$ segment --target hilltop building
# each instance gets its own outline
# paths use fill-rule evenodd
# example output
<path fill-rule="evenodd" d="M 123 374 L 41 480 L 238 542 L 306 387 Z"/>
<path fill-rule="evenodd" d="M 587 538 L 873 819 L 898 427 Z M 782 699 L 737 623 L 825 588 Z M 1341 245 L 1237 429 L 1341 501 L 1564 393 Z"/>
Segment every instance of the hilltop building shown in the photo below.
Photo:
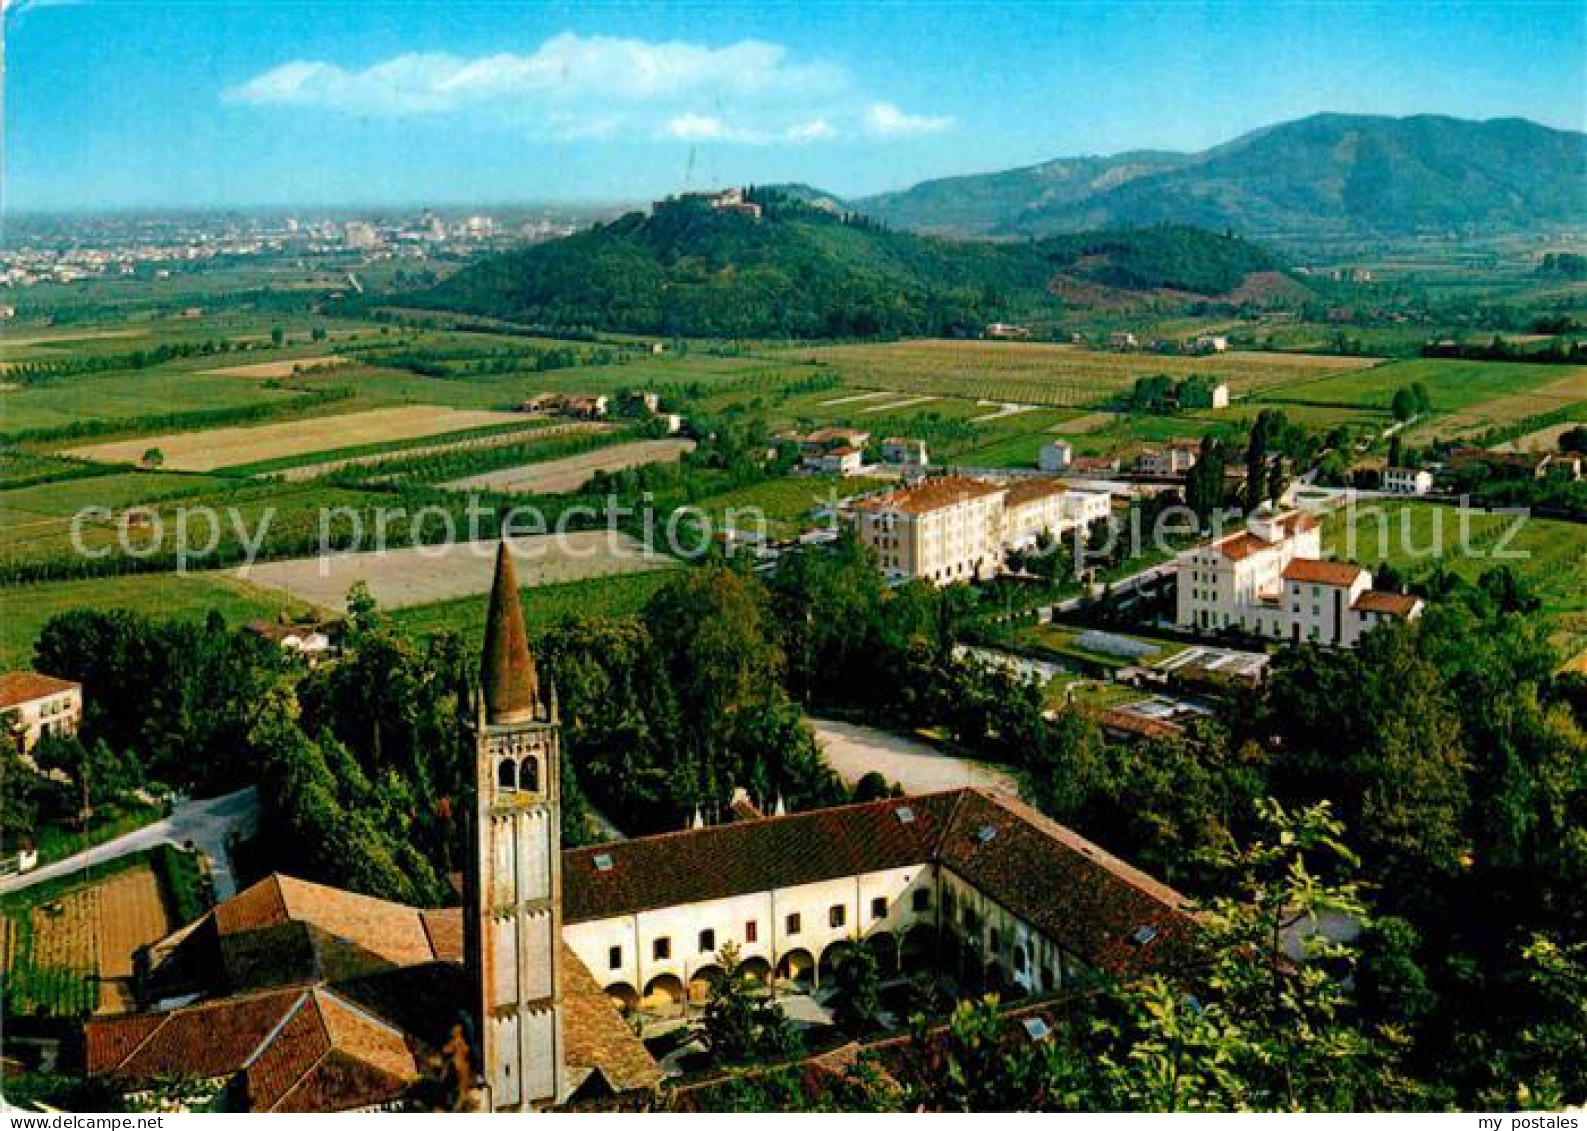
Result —
<path fill-rule="evenodd" d="M 1016 995 L 1082 987 L 1098 974 L 1130 976 L 1190 961 L 1196 921 L 1182 896 L 1016 800 L 973 788 L 764 817 L 752 806 L 735 806 L 732 823 L 566 851 L 560 847 L 561 723 L 556 688 L 542 680 L 528 645 L 511 557 L 498 553 L 477 694 L 458 726 L 471 767 L 461 908 L 423 910 L 278 875 L 267 877 L 150 949 L 145 1011 L 89 1020 L 84 1038 L 88 1073 L 131 1095 L 175 1075 L 201 1081 L 207 1107 L 267 1111 L 399 1110 L 431 1101 L 449 1082 L 487 1111 L 522 1111 L 585 1103 L 641 1102 L 661 1084 L 662 1070 L 619 1014 L 619 1008 L 672 1009 L 706 993 L 725 944 L 740 946 L 746 973 L 776 993 L 814 989 L 858 946 L 872 947 L 887 974 L 944 968 Z"/>
<path fill-rule="evenodd" d="M 1420 468 L 1387 467 L 1383 471 L 1381 477 L 1381 488 L 1385 493 L 1418 496 L 1425 495 L 1431 492 L 1434 480 L 1431 472 Z"/>
<path fill-rule="evenodd" d="M 1249 521 L 1248 528 L 1184 553 L 1178 562 L 1176 622 L 1183 629 L 1210 633 L 1230 629 L 1276 640 L 1316 643 L 1334 647 L 1353 647 L 1366 632 L 1389 620 L 1409 620 L 1421 615 L 1423 604 L 1419 598 L 1373 590 L 1371 573 L 1358 565 L 1322 560 L 1319 525 L 1314 517 L 1298 512 L 1260 512 Z"/>

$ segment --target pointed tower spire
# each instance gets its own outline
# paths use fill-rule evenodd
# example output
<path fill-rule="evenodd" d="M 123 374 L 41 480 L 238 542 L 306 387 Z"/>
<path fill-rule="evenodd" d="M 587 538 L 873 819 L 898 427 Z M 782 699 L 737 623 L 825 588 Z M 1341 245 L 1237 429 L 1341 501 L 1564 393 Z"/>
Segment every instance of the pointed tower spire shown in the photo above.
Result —
<path fill-rule="evenodd" d="M 499 544 L 487 618 L 480 679 L 487 723 L 506 724 L 528 721 L 536 716 L 540 699 L 537 669 L 530 653 L 520 602 L 515 570 L 507 541 L 503 539 Z"/>

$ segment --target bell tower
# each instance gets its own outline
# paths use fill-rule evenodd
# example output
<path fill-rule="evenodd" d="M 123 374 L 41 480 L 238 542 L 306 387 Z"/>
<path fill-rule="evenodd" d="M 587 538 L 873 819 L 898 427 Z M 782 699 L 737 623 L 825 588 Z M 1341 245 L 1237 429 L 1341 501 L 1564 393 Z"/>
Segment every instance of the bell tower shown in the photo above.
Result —
<path fill-rule="evenodd" d="M 528 643 L 512 558 L 505 539 L 498 548 L 477 693 L 471 716 L 462 721 L 473 763 L 465 876 L 465 955 L 485 1105 L 489 1111 L 521 1111 L 552 1105 L 566 1097 L 562 1018 L 559 716 L 554 687 L 542 687 Z"/>

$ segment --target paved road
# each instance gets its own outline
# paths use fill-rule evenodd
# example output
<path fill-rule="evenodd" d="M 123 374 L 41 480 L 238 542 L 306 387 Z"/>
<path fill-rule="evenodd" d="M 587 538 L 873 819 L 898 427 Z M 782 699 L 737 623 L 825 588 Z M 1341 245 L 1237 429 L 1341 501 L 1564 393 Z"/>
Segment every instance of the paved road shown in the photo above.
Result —
<path fill-rule="evenodd" d="M 810 723 L 830 765 L 844 782 L 851 785 L 873 769 L 902 787 L 907 794 L 920 794 L 971 786 L 1018 796 L 1018 788 L 1010 774 L 994 767 L 945 754 L 931 746 L 877 729 L 811 716 Z"/>
<path fill-rule="evenodd" d="M 18 890 L 165 843 L 181 846 L 191 841 L 209 858 L 217 899 L 225 899 L 236 893 L 236 882 L 225 845 L 233 833 L 247 838 L 258 828 L 259 804 L 256 789 L 250 787 L 218 798 L 187 802 L 176 807 L 170 817 L 29 873 L 0 880 L 0 893 Z"/>

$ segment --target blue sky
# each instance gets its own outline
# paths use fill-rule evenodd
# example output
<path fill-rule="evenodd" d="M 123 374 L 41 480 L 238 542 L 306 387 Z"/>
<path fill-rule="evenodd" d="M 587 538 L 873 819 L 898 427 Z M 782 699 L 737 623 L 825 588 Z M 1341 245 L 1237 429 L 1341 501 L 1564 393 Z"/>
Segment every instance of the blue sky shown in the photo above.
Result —
<path fill-rule="evenodd" d="M 1587 4 L 978 3 L 591 3 L 203 2 L 19 0 L 6 14 L 7 208 L 182 207 L 639 200 L 684 187 L 797 179 L 848 195 L 904 186 L 927 177 L 999 169 L 1062 156 L 1139 148 L 1200 149 L 1257 127 L 1323 110 L 1396 114 L 1435 112 L 1475 118 L 1519 116 L 1577 130 L 1587 124 Z"/>

